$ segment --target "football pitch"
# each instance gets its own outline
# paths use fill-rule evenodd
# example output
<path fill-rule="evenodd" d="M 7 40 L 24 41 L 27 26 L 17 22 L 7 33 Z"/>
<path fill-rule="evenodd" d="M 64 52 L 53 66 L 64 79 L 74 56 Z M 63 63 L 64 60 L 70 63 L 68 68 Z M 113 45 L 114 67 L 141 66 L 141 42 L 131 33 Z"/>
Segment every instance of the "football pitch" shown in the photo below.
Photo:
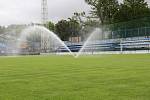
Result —
<path fill-rule="evenodd" d="M 0 100 L 150 100 L 150 55 L 146 54 L 144 55 L 103 55 L 89 56 L 85 56 L 78 58 L 74 58 L 70 56 L 35 56 L 13 57 L 0 57 Z"/>

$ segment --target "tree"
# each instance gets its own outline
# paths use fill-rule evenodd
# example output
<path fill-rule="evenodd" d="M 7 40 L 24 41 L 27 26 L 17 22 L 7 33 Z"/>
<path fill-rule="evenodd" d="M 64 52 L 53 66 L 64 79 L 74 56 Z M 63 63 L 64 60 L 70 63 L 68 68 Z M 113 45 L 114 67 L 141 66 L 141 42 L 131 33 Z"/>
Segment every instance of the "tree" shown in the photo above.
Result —
<path fill-rule="evenodd" d="M 55 29 L 55 27 L 54 22 L 53 24 L 50 20 L 47 24 L 47 28 L 51 31 L 54 31 Z"/>
<path fill-rule="evenodd" d="M 86 17 L 85 12 L 80 12 L 82 13 L 75 12 L 73 17 L 71 18 L 77 21 L 81 24 L 83 24 L 83 22 L 82 18 L 85 18 Z"/>
<path fill-rule="evenodd" d="M 78 35 L 80 30 L 80 26 L 78 22 L 75 20 L 71 18 L 68 19 L 70 20 L 62 20 L 58 22 L 55 26 L 55 31 L 62 40 L 66 41 L 70 38 L 69 37 L 73 36 L 77 36 Z"/>
<path fill-rule="evenodd" d="M 144 27 L 150 24 L 147 23 L 149 23 L 150 9 L 148 8 L 148 4 L 144 1 L 146 0 L 124 0 L 124 3 L 120 5 L 118 12 L 115 14 L 114 19 L 114 30 L 119 29 L 124 29 Z"/>
<path fill-rule="evenodd" d="M 114 22 L 122 22 L 129 21 L 135 19 L 141 19 L 141 18 L 150 16 L 150 9 L 148 7 L 147 1 L 146 3 L 145 0 L 124 0 L 124 3 L 120 5 L 119 11 L 118 11 L 114 17 Z"/>
<path fill-rule="evenodd" d="M 116 13 L 118 11 L 119 5 L 118 0 L 85 0 L 85 2 L 86 2 L 90 5 L 92 6 L 92 12 L 91 10 L 92 15 L 99 18 L 101 22 L 101 24 L 107 24 L 112 23 L 113 19 L 113 17 Z"/>
<path fill-rule="evenodd" d="M 0 34 L 4 34 L 5 28 L 1 26 L 0 27 Z"/>
<path fill-rule="evenodd" d="M 68 19 L 69 28 L 68 26 L 69 30 L 70 34 L 71 32 L 71 36 L 79 36 L 79 32 L 81 29 L 80 23 L 76 20 L 72 18 L 68 18 L 69 20 Z"/>
<path fill-rule="evenodd" d="M 124 6 L 125 4 L 128 8 L 130 12 L 129 12 L 131 16 L 130 17 L 131 19 L 135 19 L 145 17 L 148 15 L 149 11 L 148 5 L 146 1 L 144 0 L 124 0 Z"/>
<path fill-rule="evenodd" d="M 129 14 L 130 10 L 126 5 L 122 4 L 121 4 L 119 8 L 118 13 L 117 11 L 113 18 L 113 22 L 115 23 L 127 21 L 129 20 L 131 15 L 130 16 L 130 12 Z"/>
<path fill-rule="evenodd" d="M 55 31 L 58 36 L 63 40 L 65 41 L 66 39 L 67 41 L 69 36 L 68 31 L 68 22 L 66 20 L 62 20 L 58 22 L 55 26 Z"/>

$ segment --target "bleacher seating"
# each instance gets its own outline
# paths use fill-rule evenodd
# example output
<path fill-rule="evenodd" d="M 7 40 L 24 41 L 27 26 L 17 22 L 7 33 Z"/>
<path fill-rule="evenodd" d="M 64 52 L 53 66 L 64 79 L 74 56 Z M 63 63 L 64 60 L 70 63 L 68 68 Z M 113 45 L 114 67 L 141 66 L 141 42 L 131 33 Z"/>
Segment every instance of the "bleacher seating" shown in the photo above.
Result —
<path fill-rule="evenodd" d="M 92 41 L 88 43 L 89 44 L 85 46 L 85 50 L 90 51 L 90 50 L 97 51 L 120 51 L 121 49 L 121 47 L 124 51 L 128 50 L 126 51 L 139 50 L 149 50 L 150 48 L 150 38 L 142 37 L 135 37 L 133 38 L 117 39 L 100 40 Z M 83 42 L 78 43 L 74 43 L 66 42 L 65 43 L 72 52 L 77 52 L 81 49 L 84 44 Z M 63 47 L 61 47 L 57 50 L 63 52 L 67 52 L 67 50 Z"/>

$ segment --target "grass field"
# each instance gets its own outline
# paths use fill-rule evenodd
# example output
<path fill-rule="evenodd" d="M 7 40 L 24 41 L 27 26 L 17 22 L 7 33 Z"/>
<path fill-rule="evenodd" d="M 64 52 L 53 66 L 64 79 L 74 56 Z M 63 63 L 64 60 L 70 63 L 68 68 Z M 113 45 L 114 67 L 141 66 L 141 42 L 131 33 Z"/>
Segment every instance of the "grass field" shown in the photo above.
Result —
<path fill-rule="evenodd" d="M 72 57 L 68 56 L 37 56 L 15 57 L 0 57 L 0 100 L 150 100 L 150 55 L 106 55 L 100 56 L 102 55 L 96 56 L 86 56 L 76 59 Z"/>

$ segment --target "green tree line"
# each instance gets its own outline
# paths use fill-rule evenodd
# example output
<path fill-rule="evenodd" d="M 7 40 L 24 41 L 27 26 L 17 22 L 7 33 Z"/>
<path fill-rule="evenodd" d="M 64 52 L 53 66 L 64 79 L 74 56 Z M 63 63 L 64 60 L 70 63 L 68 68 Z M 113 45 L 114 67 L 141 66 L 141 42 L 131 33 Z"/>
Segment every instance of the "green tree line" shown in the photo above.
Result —
<path fill-rule="evenodd" d="M 90 5 L 92 10 L 91 11 L 91 15 L 98 18 L 102 25 L 106 25 L 108 26 L 110 25 L 112 30 L 122 29 L 125 28 L 127 29 L 149 26 L 150 20 L 150 8 L 148 7 L 148 3 L 144 0 L 123 0 L 123 3 L 119 3 L 118 0 L 85 0 L 86 3 Z"/>
<path fill-rule="evenodd" d="M 62 40 L 69 40 L 67 39 L 71 36 L 76 36 L 85 34 L 92 31 L 95 27 L 99 27 L 106 26 L 111 31 L 124 30 L 137 28 L 144 27 L 150 27 L 150 9 L 147 2 L 144 0 L 123 0 L 123 2 L 121 3 L 117 1 L 119 0 L 85 0 L 86 3 L 91 7 L 90 16 L 86 16 L 84 12 L 80 13 L 75 12 L 73 17 L 66 20 L 63 19 L 59 21 L 54 25 L 51 26 L 51 23 L 49 28 L 58 34 L 58 36 L 60 36 Z M 83 16 L 86 20 L 82 20 Z"/>

